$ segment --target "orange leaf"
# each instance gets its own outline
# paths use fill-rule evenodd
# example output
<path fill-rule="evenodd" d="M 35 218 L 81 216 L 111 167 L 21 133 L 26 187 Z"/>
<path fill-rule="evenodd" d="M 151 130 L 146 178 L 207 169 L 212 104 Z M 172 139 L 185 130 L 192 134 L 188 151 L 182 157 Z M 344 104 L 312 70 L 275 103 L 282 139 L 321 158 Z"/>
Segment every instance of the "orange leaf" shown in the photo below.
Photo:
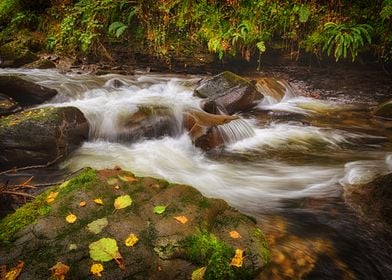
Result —
<path fill-rule="evenodd" d="M 119 179 L 125 182 L 130 182 L 137 181 L 137 179 L 131 176 L 123 175 L 125 176 L 118 175 Z"/>
<path fill-rule="evenodd" d="M 53 275 L 55 279 L 60 280 L 64 280 L 66 275 L 68 272 L 70 268 L 66 265 L 61 262 L 57 262 L 53 267 L 48 270 L 50 270 L 52 271 L 52 275 Z"/>
<path fill-rule="evenodd" d="M 188 222 L 188 218 L 185 216 L 177 216 L 173 218 L 175 219 L 181 223 L 184 224 Z"/>
<path fill-rule="evenodd" d="M 113 189 L 119 190 L 120 188 L 121 187 L 117 185 L 113 187 L 115 188 Z"/>
<path fill-rule="evenodd" d="M 235 255 L 231 261 L 230 265 L 233 266 L 238 267 L 242 267 L 243 261 L 243 250 L 239 249 L 236 249 L 235 254 Z"/>
<path fill-rule="evenodd" d="M 241 238 L 241 235 L 236 231 L 230 231 L 229 234 L 231 238 L 236 239 Z"/>
<path fill-rule="evenodd" d="M 99 263 L 96 263 L 92 265 L 90 269 L 91 273 L 96 276 L 100 277 L 102 276 L 101 272 L 105 270 L 104 269 L 103 265 Z"/>
<path fill-rule="evenodd" d="M 102 200 L 103 199 L 97 198 L 93 200 L 96 204 L 101 205 L 103 205 L 104 204 Z"/>
<path fill-rule="evenodd" d="M 46 197 L 46 202 L 49 203 L 53 202 L 56 198 L 58 196 L 59 192 L 50 192 L 47 198 Z"/>
<path fill-rule="evenodd" d="M 86 206 L 87 202 L 86 204 L 86 201 L 82 201 L 79 203 L 79 207 L 83 207 Z"/>
<path fill-rule="evenodd" d="M 77 219 L 77 216 L 73 214 L 68 214 L 70 215 L 66 216 L 66 221 L 71 224 L 75 223 Z"/>
<path fill-rule="evenodd" d="M 129 247 L 133 247 L 138 241 L 139 240 L 137 236 L 135 234 L 131 233 L 127 238 L 125 241 L 125 245 Z"/>
<path fill-rule="evenodd" d="M 19 276 L 24 266 L 24 262 L 19 260 L 19 262 L 17 266 L 13 268 L 5 274 L 5 278 L 3 279 L 10 280 L 16 280 Z"/>

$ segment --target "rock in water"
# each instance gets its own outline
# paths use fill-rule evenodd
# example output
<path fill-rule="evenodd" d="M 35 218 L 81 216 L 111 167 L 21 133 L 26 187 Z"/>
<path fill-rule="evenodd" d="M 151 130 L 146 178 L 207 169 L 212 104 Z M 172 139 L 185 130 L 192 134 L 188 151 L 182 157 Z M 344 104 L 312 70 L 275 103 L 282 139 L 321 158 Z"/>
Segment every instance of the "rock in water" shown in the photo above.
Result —
<path fill-rule="evenodd" d="M 49 100 L 57 94 L 57 90 L 41 86 L 29 81 L 25 80 L 18 76 L 0 76 L 0 88 L 3 93 L 11 97 L 15 100 L 22 106 L 29 106 L 39 104 Z"/>
<path fill-rule="evenodd" d="M 374 113 L 375 116 L 387 119 L 392 119 L 392 100 L 390 100 L 386 102 L 377 107 Z"/>
<path fill-rule="evenodd" d="M 13 68 L 20 67 L 26 64 L 36 61 L 39 58 L 33 53 L 24 45 L 17 41 L 13 41 L 8 43 L 1 46 L 0 49 L 0 57 L 1 59 L 0 64 L 0 68 L 9 68 L 9 67 Z"/>
<path fill-rule="evenodd" d="M 88 138 L 89 130 L 89 125 L 83 114 L 79 109 L 72 107 L 55 108 L 50 107 L 48 108 L 36 109 L 22 112 L 6 117 L 0 119 L 0 170 L 6 170 L 15 167 L 21 167 L 40 164 L 45 164 L 59 158 L 63 159 L 70 153 L 76 149 L 82 142 Z"/>
<path fill-rule="evenodd" d="M 0 117 L 15 113 L 21 111 L 22 109 L 15 100 L 4 94 L 0 93 Z"/>
<path fill-rule="evenodd" d="M 218 114 L 222 113 L 230 115 L 250 108 L 254 106 L 263 99 L 263 95 L 257 91 L 255 85 L 243 78 L 231 72 L 227 71 L 203 81 L 195 90 L 195 94 L 200 97 L 205 99 L 203 103 L 203 109 L 209 113 Z"/>

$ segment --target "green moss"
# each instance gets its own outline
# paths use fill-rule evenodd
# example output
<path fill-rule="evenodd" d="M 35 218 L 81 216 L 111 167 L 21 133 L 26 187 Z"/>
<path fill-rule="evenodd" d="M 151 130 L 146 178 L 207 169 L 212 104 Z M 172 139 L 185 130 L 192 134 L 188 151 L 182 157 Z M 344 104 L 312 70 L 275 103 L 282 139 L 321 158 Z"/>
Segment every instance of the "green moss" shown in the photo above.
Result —
<path fill-rule="evenodd" d="M 76 189 L 81 188 L 91 188 L 93 184 L 93 183 L 97 181 L 97 171 L 93 169 L 89 168 L 85 168 L 79 175 L 75 177 L 70 180 L 65 182 L 58 187 L 59 191 L 60 191 L 60 195 L 65 195 L 71 192 Z"/>
<path fill-rule="evenodd" d="M 254 237 L 259 245 L 259 252 L 261 255 L 264 261 L 264 265 L 268 263 L 269 262 L 271 257 L 270 252 L 269 246 L 268 245 L 267 240 L 264 234 L 261 230 L 257 228 L 257 229 L 254 230 L 253 235 L 253 239 Z"/>

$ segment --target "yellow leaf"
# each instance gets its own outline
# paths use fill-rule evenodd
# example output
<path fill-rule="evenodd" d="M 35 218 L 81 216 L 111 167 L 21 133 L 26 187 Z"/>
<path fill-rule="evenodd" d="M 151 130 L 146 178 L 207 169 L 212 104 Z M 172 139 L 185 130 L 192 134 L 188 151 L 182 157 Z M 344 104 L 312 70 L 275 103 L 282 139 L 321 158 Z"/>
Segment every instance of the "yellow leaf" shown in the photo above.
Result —
<path fill-rule="evenodd" d="M 188 222 L 188 218 L 184 216 L 177 216 L 173 218 L 175 219 L 181 223 L 184 224 Z"/>
<path fill-rule="evenodd" d="M 239 249 L 236 249 L 235 254 L 235 255 L 231 261 L 230 265 L 233 266 L 238 267 L 242 267 L 243 261 L 243 250 Z"/>
<path fill-rule="evenodd" d="M 51 203 L 55 200 L 59 193 L 60 192 L 50 192 L 46 200 L 47 203 Z"/>
<path fill-rule="evenodd" d="M 87 202 L 86 204 L 86 201 L 82 201 L 79 203 L 79 207 L 83 207 L 86 206 Z"/>
<path fill-rule="evenodd" d="M 137 236 L 135 234 L 131 233 L 127 238 L 125 241 L 125 245 L 129 247 L 131 247 L 135 245 L 138 241 L 139 240 Z"/>
<path fill-rule="evenodd" d="M 231 238 L 236 239 L 241 238 L 241 235 L 236 231 L 230 231 L 229 234 Z"/>
<path fill-rule="evenodd" d="M 71 224 L 75 223 L 77 219 L 77 216 L 73 214 L 69 214 L 66 218 L 66 221 Z"/>
<path fill-rule="evenodd" d="M 125 176 L 118 175 L 119 179 L 125 182 L 130 182 L 137 181 L 137 179 L 131 176 L 129 176 L 123 175 Z"/>
<path fill-rule="evenodd" d="M 91 273 L 96 276 L 100 277 L 102 276 L 101 272 L 105 270 L 104 269 L 103 265 L 99 263 L 96 263 L 92 265 L 90 269 Z"/>
<path fill-rule="evenodd" d="M 96 204 L 103 205 L 104 204 L 102 200 L 103 199 L 98 198 L 93 200 Z"/>
<path fill-rule="evenodd" d="M 132 204 L 132 200 L 130 196 L 128 195 L 124 195 L 117 197 L 114 202 L 114 205 L 115 209 L 122 209 L 127 207 L 131 205 Z"/>
<path fill-rule="evenodd" d="M 66 275 L 68 272 L 70 268 L 66 265 L 61 262 L 57 262 L 53 267 L 48 270 L 51 270 L 52 272 L 52 277 L 53 275 L 55 279 L 60 280 L 64 280 Z"/>
<path fill-rule="evenodd" d="M 113 189 L 119 190 L 120 188 L 121 187 L 117 185 L 113 187 L 115 188 Z"/>
<path fill-rule="evenodd" d="M 191 280 L 204 280 L 204 277 L 207 267 L 202 267 L 197 269 L 192 272 Z"/>
<path fill-rule="evenodd" d="M 5 274 L 5 279 L 8 280 L 16 280 L 19 276 L 24 266 L 24 262 L 20 260 L 17 266 L 13 268 Z"/>

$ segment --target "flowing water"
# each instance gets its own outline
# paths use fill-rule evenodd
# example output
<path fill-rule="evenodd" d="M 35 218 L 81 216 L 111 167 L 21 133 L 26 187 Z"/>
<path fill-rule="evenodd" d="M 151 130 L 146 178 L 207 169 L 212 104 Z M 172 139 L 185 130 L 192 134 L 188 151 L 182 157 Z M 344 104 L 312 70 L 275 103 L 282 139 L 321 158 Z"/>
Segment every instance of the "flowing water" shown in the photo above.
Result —
<path fill-rule="evenodd" d="M 219 127 L 226 145 L 206 152 L 194 146 L 186 131 L 182 127 L 183 110 L 200 110 L 200 99 L 192 95 L 194 87 L 202 77 L 140 73 L 133 76 L 74 74 L 61 74 L 53 70 L 0 70 L 1 74 L 11 73 L 26 74 L 26 78 L 59 91 L 59 95 L 43 106 L 76 106 L 83 112 L 90 123 L 90 139 L 60 166 L 64 170 L 73 171 L 86 166 L 97 168 L 111 168 L 117 165 L 132 171 L 137 175 L 160 177 L 172 182 L 192 185 L 208 197 L 222 198 L 234 207 L 257 218 L 265 231 L 272 250 L 272 261 L 267 271 L 262 275 L 262 279 L 392 279 L 391 245 L 386 238 L 375 236 L 366 225 L 362 224 L 346 206 L 341 197 L 344 186 L 356 183 L 366 183 L 378 176 L 392 171 L 392 133 L 387 123 L 371 118 L 368 104 L 321 100 L 302 96 L 295 86 L 280 82 L 285 91 L 280 98 L 273 94 L 267 97 L 255 108 L 240 115 L 241 119 Z M 152 106 L 156 108 L 167 108 L 175 119 L 172 130 L 167 136 L 125 141 L 118 136 L 124 129 L 124 122 L 130 119 L 140 106 Z"/>

